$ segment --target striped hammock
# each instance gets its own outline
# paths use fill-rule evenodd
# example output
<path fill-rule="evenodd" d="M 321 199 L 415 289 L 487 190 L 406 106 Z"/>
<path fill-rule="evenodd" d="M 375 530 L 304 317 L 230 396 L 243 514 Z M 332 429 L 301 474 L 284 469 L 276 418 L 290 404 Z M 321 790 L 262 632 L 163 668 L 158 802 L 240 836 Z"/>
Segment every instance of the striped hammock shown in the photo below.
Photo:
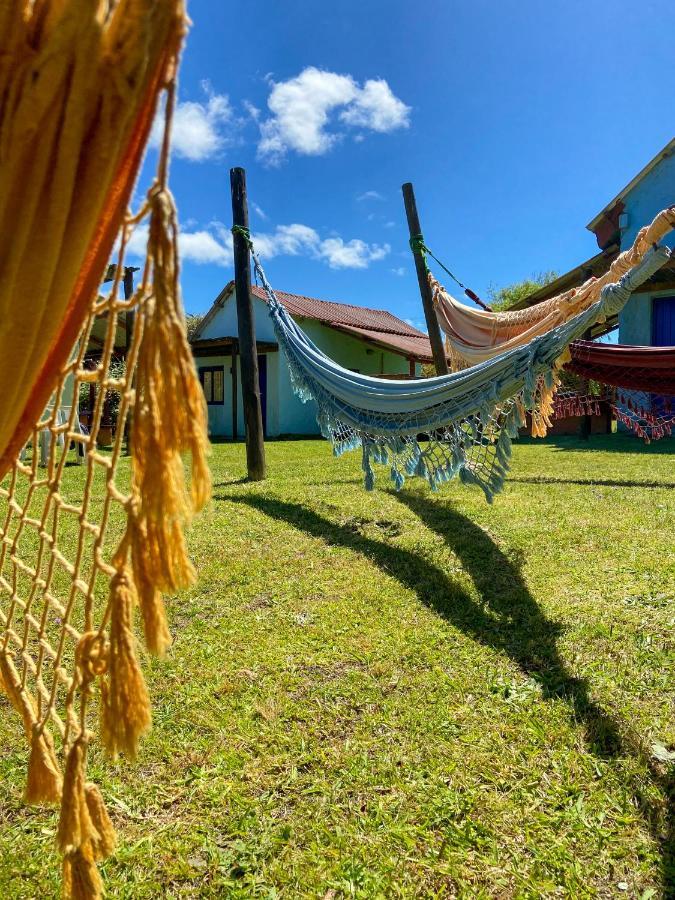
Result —
<path fill-rule="evenodd" d="M 632 246 L 617 257 L 604 275 L 598 278 L 592 277 L 580 286 L 525 309 L 498 312 L 475 309 L 457 301 L 430 273 L 429 277 L 435 309 L 439 323 L 446 336 L 446 344 L 453 370 L 476 365 L 516 347 L 524 346 L 532 340 L 574 317 L 597 302 L 605 285 L 617 282 L 619 278 L 634 268 L 651 248 L 675 227 L 675 206 L 659 212 L 650 225 L 641 229 Z"/>
<path fill-rule="evenodd" d="M 618 313 L 633 291 L 671 258 L 668 247 L 653 247 L 615 283 L 605 284 L 596 302 L 563 323 L 521 345 L 470 368 L 448 375 L 414 381 L 384 380 L 349 371 L 326 356 L 295 323 L 275 295 L 254 251 L 253 262 L 268 299 L 269 310 L 279 344 L 286 356 L 295 392 L 304 401 L 314 400 L 318 407 L 317 419 L 323 435 L 332 442 L 335 455 L 361 447 L 366 489 L 374 488 L 374 462 L 388 466 L 391 480 L 399 490 L 407 476 L 423 477 L 433 490 L 457 474 L 463 482 L 479 484 L 489 503 L 502 486 L 509 467 L 512 440 L 525 421 L 525 412 L 531 412 L 535 434 L 545 435 L 550 420 L 560 367 L 569 359 L 568 345 L 601 318 Z"/>

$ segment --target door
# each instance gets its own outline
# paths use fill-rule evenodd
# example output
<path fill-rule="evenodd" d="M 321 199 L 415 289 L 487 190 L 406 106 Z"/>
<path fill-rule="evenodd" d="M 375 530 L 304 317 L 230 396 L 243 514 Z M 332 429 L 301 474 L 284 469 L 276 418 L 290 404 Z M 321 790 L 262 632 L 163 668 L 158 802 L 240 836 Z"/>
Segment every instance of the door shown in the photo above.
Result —
<path fill-rule="evenodd" d="M 267 435 L 267 356 L 258 354 L 259 385 L 263 426 L 263 431 L 265 438 Z"/>
<path fill-rule="evenodd" d="M 653 299 L 652 326 L 652 344 L 655 346 L 675 346 L 675 297 L 663 297 Z"/>

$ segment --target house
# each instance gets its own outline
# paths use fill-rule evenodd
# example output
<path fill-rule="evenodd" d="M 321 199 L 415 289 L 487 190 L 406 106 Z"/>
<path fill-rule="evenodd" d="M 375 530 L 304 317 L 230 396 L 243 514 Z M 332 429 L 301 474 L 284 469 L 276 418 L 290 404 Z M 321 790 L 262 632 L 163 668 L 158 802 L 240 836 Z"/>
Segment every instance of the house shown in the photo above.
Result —
<path fill-rule="evenodd" d="M 421 365 L 432 360 L 428 337 L 389 312 L 277 291 L 277 297 L 298 324 L 325 353 L 345 367 L 361 373 L 380 377 L 409 378 L 421 375 Z M 208 404 L 209 428 L 212 437 L 244 437 L 244 428 L 238 343 L 237 309 L 234 282 L 229 282 L 217 297 L 192 339 L 192 348 Z M 314 402 L 304 403 L 294 394 L 284 353 L 278 346 L 262 289 L 252 286 L 252 296 L 257 345 L 262 412 L 266 436 L 297 435 L 315 435 L 319 433 Z"/>
<path fill-rule="evenodd" d="M 659 211 L 675 204 L 675 137 L 585 226 L 595 235 L 600 252 L 513 306 L 514 310 L 533 305 L 570 288 L 580 285 L 591 276 L 604 275 L 618 254 L 631 246 L 640 228 L 650 223 Z M 592 329 L 591 337 L 597 337 L 617 327 L 619 343 L 660 346 L 675 346 L 675 262 L 671 261 L 635 292 L 618 317 Z M 673 235 L 666 237 L 666 243 L 673 247 Z"/>

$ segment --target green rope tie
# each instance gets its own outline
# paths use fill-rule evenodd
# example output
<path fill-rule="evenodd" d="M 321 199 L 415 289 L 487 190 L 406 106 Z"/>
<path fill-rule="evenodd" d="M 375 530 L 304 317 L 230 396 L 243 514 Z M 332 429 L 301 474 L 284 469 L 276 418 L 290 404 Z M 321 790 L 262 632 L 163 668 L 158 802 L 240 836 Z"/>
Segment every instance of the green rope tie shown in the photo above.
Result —
<path fill-rule="evenodd" d="M 238 225 L 234 225 L 231 230 L 233 235 L 238 235 L 243 238 L 246 243 L 251 250 L 253 247 L 249 229 Z"/>
<path fill-rule="evenodd" d="M 426 259 L 426 255 L 429 251 L 425 244 L 423 235 L 421 233 L 416 235 L 412 235 L 409 240 L 409 244 L 412 252 L 420 256 L 424 264 L 425 269 L 428 273 L 430 271 Z"/>

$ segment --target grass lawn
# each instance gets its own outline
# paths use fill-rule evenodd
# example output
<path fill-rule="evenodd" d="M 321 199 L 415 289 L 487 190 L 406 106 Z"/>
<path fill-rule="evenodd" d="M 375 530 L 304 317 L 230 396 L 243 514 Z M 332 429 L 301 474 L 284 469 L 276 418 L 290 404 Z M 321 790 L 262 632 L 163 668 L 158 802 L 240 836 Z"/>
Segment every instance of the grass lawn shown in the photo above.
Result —
<path fill-rule="evenodd" d="M 616 436 L 516 445 L 512 478 L 491 507 L 478 489 L 452 483 L 436 494 L 412 481 L 397 495 L 381 474 L 376 492 L 363 491 L 358 454 L 335 460 L 322 442 L 284 442 L 268 444 L 269 479 L 260 485 L 244 483 L 244 447 L 218 444 L 213 452 L 214 502 L 191 529 L 190 545 L 201 579 L 195 588 L 167 601 L 175 643 L 166 661 L 145 661 L 154 707 L 154 728 L 136 765 L 108 764 L 94 747 L 89 771 L 100 784 L 121 838 L 119 850 L 102 866 L 109 895 L 115 898 L 202 897 L 248 898 L 545 897 L 656 898 L 674 896 L 673 766 L 654 757 L 653 744 L 674 749 L 675 439 L 646 447 L 633 438 Z M 0 898 L 57 897 L 59 860 L 53 848 L 55 815 L 21 806 L 26 757 L 19 720 L 0 698 Z M 83 471 L 73 467 L 66 477 L 75 492 Z"/>

